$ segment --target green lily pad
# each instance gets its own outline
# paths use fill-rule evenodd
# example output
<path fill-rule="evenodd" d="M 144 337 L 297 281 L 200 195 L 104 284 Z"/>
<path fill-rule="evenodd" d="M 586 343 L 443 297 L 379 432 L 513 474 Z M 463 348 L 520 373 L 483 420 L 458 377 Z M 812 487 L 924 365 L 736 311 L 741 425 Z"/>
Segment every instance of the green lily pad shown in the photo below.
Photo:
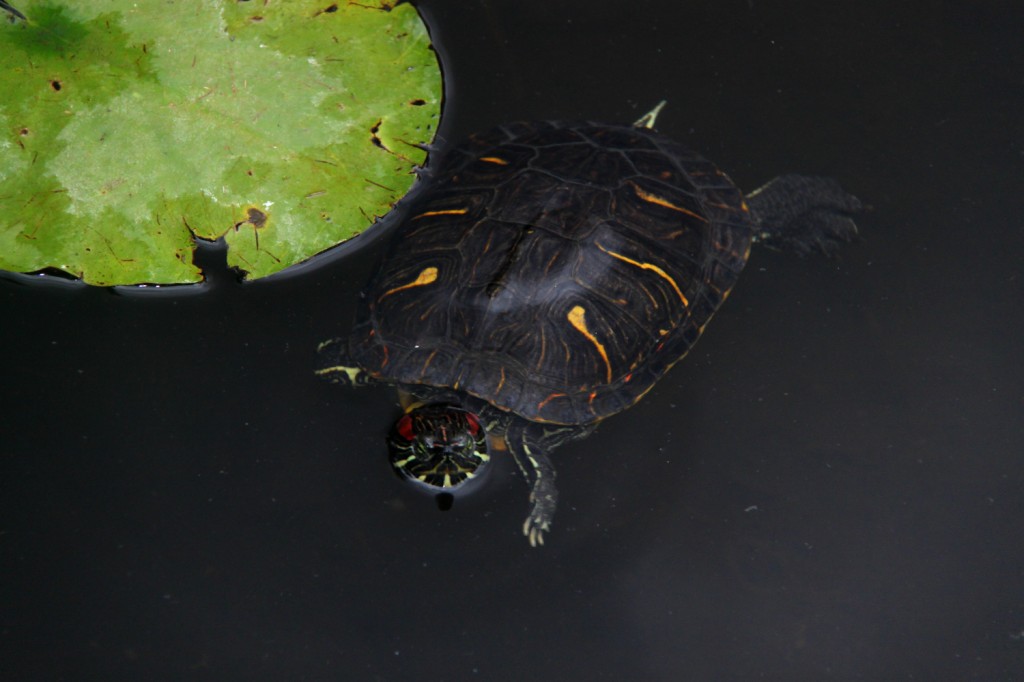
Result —
<path fill-rule="evenodd" d="M 229 262 L 253 278 L 267 276 L 354 236 L 383 214 L 410 188 L 439 116 L 442 78 L 424 26 L 412 5 L 375 0 L 361 2 L 205 0 L 142 2 L 135 0 L 14 1 L 28 21 L 0 18 L 0 268 L 22 273 L 56 267 L 96 285 L 199 282 L 203 275 L 192 263 L 194 238 L 227 240 Z"/>

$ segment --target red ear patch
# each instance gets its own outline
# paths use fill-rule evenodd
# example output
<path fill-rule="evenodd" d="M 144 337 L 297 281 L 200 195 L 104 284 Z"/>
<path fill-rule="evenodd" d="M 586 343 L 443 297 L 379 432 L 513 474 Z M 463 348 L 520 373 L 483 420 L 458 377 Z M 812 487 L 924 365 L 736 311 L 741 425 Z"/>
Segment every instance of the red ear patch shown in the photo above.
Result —
<path fill-rule="evenodd" d="M 476 416 L 471 413 L 465 412 L 467 420 L 469 434 L 474 437 L 477 436 L 481 428 L 478 420 Z"/>
<path fill-rule="evenodd" d="M 410 415 L 407 414 L 402 416 L 396 425 L 396 429 L 401 437 L 408 441 L 412 441 L 414 437 L 413 426 L 413 421 Z"/>

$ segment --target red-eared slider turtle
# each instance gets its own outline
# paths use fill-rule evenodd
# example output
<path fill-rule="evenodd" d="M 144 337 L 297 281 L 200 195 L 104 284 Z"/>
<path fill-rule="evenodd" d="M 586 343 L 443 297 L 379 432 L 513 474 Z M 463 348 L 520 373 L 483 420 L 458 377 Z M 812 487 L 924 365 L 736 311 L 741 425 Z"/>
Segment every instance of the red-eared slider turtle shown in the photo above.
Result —
<path fill-rule="evenodd" d="M 445 157 L 427 190 L 411 206 L 365 291 L 356 325 L 349 336 L 320 344 L 320 376 L 352 386 L 376 380 L 398 385 L 405 410 L 388 436 L 392 465 L 404 475 L 439 490 L 455 488 L 474 476 L 489 459 L 488 450 L 511 452 L 531 484 L 532 509 L 523 527 L 532 545 L 542 542 L 556 508 L 555 473 L 548 456 L 559 445 L 589 434 L 600 421 L 635 404 L 690 349 L 733 286 L 747 259 L 752 241 L 803 251 L 828 251 L 857 232 L 851 217 L 862 205 L 830 179 L 790 175 L 780 176 L 745 197 L 724 173 L 706 159 L 648 128 L 654 112 L 632 126 L 560 122 L 515 123 L 472 137 Z"/>

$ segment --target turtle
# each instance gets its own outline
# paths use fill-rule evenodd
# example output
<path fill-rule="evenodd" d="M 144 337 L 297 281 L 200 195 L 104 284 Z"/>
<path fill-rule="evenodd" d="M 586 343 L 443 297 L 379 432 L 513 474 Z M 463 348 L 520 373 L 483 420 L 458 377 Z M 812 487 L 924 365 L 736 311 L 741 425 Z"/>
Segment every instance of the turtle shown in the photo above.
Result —
<path fill-rule="evenodd" d="M 550 454 L 558 447 L 590 434 L 601 421 L 634 405 L 694 346 L 712 315 L 729 295 L 756 242 L 805 254 L 815 250 L 828 254 L 858 233 L 854 218 L 864 205 L 831 178 L 782 174 L 746 196 L 715 164 L 653 129 L 659 106 L 633 124 L 556 121 L 510 123 L 472 137 L 446 154 L 391 235 L 377 268 L 365 287 L 351 333 L 319 344 L 318 376 L 351 387 L 378 381 L 398 386 L 402 411 L 387 436 L 391 464 L 399 474 L 435 491 L 454 491 L 484 472 L 493 454 L 510 453 L 529 484 L 531 508 L 522 528 L 532 546 L 540 545 L 550 531 L 558 496 Z"/>

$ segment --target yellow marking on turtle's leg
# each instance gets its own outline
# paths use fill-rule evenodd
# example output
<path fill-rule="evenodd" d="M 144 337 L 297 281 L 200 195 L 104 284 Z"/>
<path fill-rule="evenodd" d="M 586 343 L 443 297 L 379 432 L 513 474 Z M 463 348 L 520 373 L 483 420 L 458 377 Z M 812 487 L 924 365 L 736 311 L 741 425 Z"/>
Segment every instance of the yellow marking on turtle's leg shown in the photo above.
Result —
<path fill-rule="evenodd" d="M 685 214 L 707 223 L 707 218 L 699 214 L 674 204 L 668 200 L 655 194 L 647 192 L 635 183 L 629 182 L 637 196 L 643 201 L 668 208 Z"/>
<path fill-rule="evenodd" d="M 349 381 L 352 385 L 356 385 L 359 375 L 363 373 L 362 369 L 357 367 L 337 366 L 333 366 L 320 369 L 313 371 L 316 376 L 325 376 L 339 374 L 343 374 L 347 376 Z"/>
<path fill-rule="evenodd" d="M 585 319 L 585 310 L 582 306 L 576 305 L 567 313 L 567 318 L 572 326 L 593 344 L 601 356 L 606 366 L 606 380 L 611 383 L 612 375 L 612 370 L 607 353 L 603 344 L 588 330 Z"/>
<path fill-rule="evenodd" d="M 533 525 L 534 519 L 534 509 L 524 522 L 523 531 L 528 538 L 531 547 L 543 546 L 544 542 L 543 533 L 550 530 L 550 525 L 547 520 L 537 525 Z M 523 450 L 533 468 L 532 472 L 535 476 L 529 499 L 532 504 L 538 504 L 537 489 L 544 476 L 544 469 L 533 455 L 524 441 Z M 546 500 L 551 501 L 549 495 Z"/>
<path fill-rule="evenodd" d="M 430 284 L 437 280 L 438 274 L 438 268 L 431 266 L 421 271 L 414 281 L 391 289 L 387 291 L 379 297 L 379 300 L 398 292 L 415 287 Z"/>
<path fill-rule="evenodd" d="M 457 209 L 448 209 L 429 211 L 424 212 L 412 217 L 411 220 L 421 219 L 419 218 L 447 215 L 463 215 L 467 213 L 469 209 L 463 208 Z"/>
<path fill-rule="evenodd" d="M 689 306 L 688 300 L 682 292 L 675 280 L 661 268 L 653 264 L 644 262 L 637 261 L 621 254 L 609 250 L 597 243 L 598 248 L 605 253 L 617 259 L 639 268 L 646 270 L 650 270 L 667 281 L 674 289 L 684 306 Z"/>
<path fill-rule="evenodd" d="M 667 100 L 661 100 L 654 108 L 636 121 L 632 125 L 637 128 L 644 128 L 651 129 L 655 126 L 656 119 L 663 107 L 667 104 Z"/>

